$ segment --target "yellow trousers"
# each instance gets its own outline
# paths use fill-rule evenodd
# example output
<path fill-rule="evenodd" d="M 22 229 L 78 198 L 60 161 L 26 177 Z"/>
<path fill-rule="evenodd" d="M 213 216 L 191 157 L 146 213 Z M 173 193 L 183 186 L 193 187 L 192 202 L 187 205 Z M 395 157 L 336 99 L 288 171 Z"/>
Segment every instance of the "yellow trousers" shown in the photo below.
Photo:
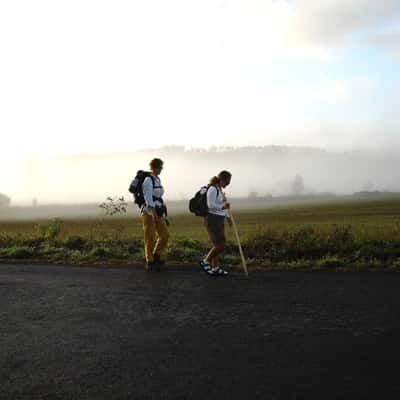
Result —
<path fill-rule="evenodd" d="M 144 245 L 146 261 L 151 263 L 154 259 L 154 255 L 161 256 L 163 255 L 168 243 L 169 235 L 168 228 L 164 219 L 159 217 L 155 223 L 153 217 L 145 213 L 141 214 L 143 224 L 144 238 Z"/>

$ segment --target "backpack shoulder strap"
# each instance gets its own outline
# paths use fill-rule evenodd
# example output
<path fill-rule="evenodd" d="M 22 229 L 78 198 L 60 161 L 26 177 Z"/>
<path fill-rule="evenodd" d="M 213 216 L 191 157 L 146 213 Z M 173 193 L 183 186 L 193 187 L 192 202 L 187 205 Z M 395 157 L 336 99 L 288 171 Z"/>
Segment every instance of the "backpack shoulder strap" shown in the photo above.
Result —
<path fill-rule="evenodd" d="M 208 191 L 210 187 L 214 187 L 217 191 L 217 197 L 219 193 L 219 190 L 217 186 L 216 185 L 212 185 L 210 184 L 208 185 L 207 186 L 207 191 Z"/>
<path fill-rule="evenodd" d="M 143 172 L 143 176 L 144 176 L 142 184 L 143 185 L 144 180 L 148 177 L 150 177 L 152 181 L 153 187 L 154 189 L 155 185 L 155 179 L 153 175 L 152 176 L 151 172 L 145 171 L 147 172 Z"/>

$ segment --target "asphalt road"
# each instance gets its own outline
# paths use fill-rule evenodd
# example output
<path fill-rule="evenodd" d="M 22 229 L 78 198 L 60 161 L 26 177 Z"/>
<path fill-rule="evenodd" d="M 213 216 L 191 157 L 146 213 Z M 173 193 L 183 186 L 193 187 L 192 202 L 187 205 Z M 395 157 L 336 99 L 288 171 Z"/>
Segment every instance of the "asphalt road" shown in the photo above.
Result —
<path fill-rule="evenodd" d="M 253 272 L 247 280 L 238 272 L 226 278 L 210 278 L 196 268 L 176 269 L 150 274 L 137 267 L 71 267 L 27 265 L 0 265 L 0 399 L 272 399 L 383 399 L 400 398 L 399 366 L 400 356 L 400 274 L 393 272 L 342 273 L 328 272 Z"/>

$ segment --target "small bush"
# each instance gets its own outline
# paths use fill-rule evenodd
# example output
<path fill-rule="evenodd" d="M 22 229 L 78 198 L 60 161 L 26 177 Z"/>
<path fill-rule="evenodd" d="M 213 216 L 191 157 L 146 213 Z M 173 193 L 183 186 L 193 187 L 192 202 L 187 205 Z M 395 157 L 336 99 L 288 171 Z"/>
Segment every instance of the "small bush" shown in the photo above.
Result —
<path fill-rule="evenodd" d="M 316 264 L 318 267 L 322 269 L 327 268 L 329 269 L 338 268 L 344 267 L 346 264 L 344 260 L 334 256 L 327 256 L 317 261 Z"/>
<path fill-rule="evenodd" d="M 67 238 L 67 239 L 64 243 L 65 247 L 71 250 L 82 250 L 84 247 L 87 241 L 80 236 L 71 236 Z"/>
<path fill-rule="evenodd" d="M 308 260 L 296 260 L 298 261 L 293 261 L 286 264 L 286 268 L 291 269 L 310 269 L 314 267 L 315 267 L 315 262 Z"/>
<path fill-rule="evenodd" d="M 307 259 L 316 259 L 320 257 L 325 251 L 324 247 L 323 239 L 319 233 L 315 229 L 315 228 L 309 225 L 305 225 L 298 228 L 292 231 L 287 233 L 285 236 L 287 248 L 288 256 L 287 256 L 289 260 Z"/>
<path fill-rule="evenodd" d="M 93 258 L 98 258 L 100 259 L 109 258 L 107 257 L 112 258 L 114 257 L 114 254 L 110 248 L 106 247 L 96 247 L 91 250 L 88 255 L 89 256 Z"/>
<path fill-rule="evenodd" d="M 52 241 L 56 239 L 59 235 L 61 231 L 63 225 L 63 221 L 61 219 L 55 218 L 50 221 L 51 222 L 39 224 L 37 227 L 37 230 L 41 238 L 47 240 Z"/>
<path fill-rule="evenodd" d="M 66 252 L 64 248 L 49 244 L 46 244 L 42 246 L 39 251 L 38 254 L 45 255 L 66 254 L 64 253 Z"/>
<path fill-rule="evenodd" d="M 23 246 L 19 247 L 12 247 L 8 249 L 7 248 L 3 254 L 3 257 L 7 258 L 16 259 L 23 259 L 32 258 L 35 254 L 34 250 L 30 247 Z"/>
<path fill-rule="evenodd" d="M 327 242 L 327 248 L 330 254 L 334 254 L 345 255 L 353 251 L 355 243 L 354 242 L 354 237 L 351 226 L 347 225 L 343 226 L 334 224 L 332 232 L 328 235 Z"/>
<path fill-rule="evenodd" d="M 392 267 L 396 269 L 400 269 L 400 258 L 396 259 L 392 264 Z"/>
<path fill-rule="evenodd" d="M 360 255 L 363 259 L 367 260 L 378 259 L 384 261 L 392 261 L 400 258 L 400 241 L 394 240 L 371 240 L 363 243 L 360 248 Z"/>
<path fill-rule="evenodd" d="M 252 237 L 243 243 L 243 250 L 246 254 L 250 254 L 254 257 L 261 259 L 265 258 L 267 255 L 272 253 L 275 254 L 277 253 L 277 249 L 282 248 L 283 243 L 279 236 L 274 233 L 270 231 L 268 231 Z"/>
<path fill-rule="evenodd" d="M 241 262 L 241 258 L 240 255 L 232 254 L 226 254 L 222 256 L 222 258 L 223 262 L 229 265 L 236 265 L 240 263 Z"/>
<path fill-rule="evenodd" d="M 126 250 L 128 254 L 132 256 L 137 255 L 143 253 L 143 247 L 142 245 L 138 246 L 137 244 L 128 243 L 126 246 Z"/>
<path fill-rule="evenodd" d="M 196 261 L 205 254 L 206 250 L 205 246 L 199 241 L 194 239 L 184 238 L 179 238 L 169 244 L 168 251 L 168 258 L 178 261 Z"/>
<path fill-rule="evenodd" d="M 383 261 L 378 259 L 371 259 L 367 261 L 364 261 L 361 267 L 361 269 L 381 269 L 386 267 L 387 265 L 388 264 Z"/>
<path fill-rule="evenodd" d="M 85 257 L 83 253 L 81 251 L 77 250 L 70 250 L 72 251 L 68 251 L 67 255 L 70 260 L 80 262 L 78 261 L 82 261 Z"/>
<path fill-rule="evenodd" d="M 185 262 L 192 261 L 192 262 L 197 261 L 197 260 L 205 254 L 201 251 L 197 249 L 190 248 L 186 248 L 179 246 L 175 246 L 173 245 L 169 247 L 168 252 L 168 258 L 173 260 L 180 261 L 187 261 Z"/>

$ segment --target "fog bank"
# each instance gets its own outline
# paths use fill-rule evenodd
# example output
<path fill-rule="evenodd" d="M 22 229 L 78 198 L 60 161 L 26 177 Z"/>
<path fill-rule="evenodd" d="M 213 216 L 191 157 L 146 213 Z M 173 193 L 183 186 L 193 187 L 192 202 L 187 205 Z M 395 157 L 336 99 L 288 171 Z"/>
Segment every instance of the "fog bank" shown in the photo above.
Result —
<path fill-rule="evenodd" d="M 301 181 L 301 194 L 324 192 L 333 192 L 339 194 L 348 194 L 363 190 L 400 191 L 399 171 L 400 167 L 400 152 L 365 151 L 334 152 L 311 148 L 276 146 L 234 148 L 228 147 L 206 149 L 186 149 L 182 147 L 166 147 L 158 149 L 133 151 L 95 155 L 85 155 L 44 159 L 32 157 L 25 159 L 23 164 L 14 165 L 9 160 L 6 167 L 11 171 L 0 178 L 0 192 L 10 196 L 13 204 L 31 204 L 34 198 L 38 204 L 102 202 L 107 196 L 125 196 L 129 198 L 128 185 L 138 169 L 148 169 L 149 160 L 155 157 L 161 157 L 165 162 L 165 167 L 161 177 L 166 190 L 166 199 L 177 200 L 188 198 L 202 185 L 206 184 L 209 178 L 223 169 L 231 171 L 233 175 L 232 183 L 228 190 L 229 194 L 236 197 L 249 196 L 276 196 L 292 194 L 295 189 L 294 181 L 297 174 Z M 14 172 L 14 180 L 9 176 Z M 2 170 L 7 172 L 3 164 Z"/>

